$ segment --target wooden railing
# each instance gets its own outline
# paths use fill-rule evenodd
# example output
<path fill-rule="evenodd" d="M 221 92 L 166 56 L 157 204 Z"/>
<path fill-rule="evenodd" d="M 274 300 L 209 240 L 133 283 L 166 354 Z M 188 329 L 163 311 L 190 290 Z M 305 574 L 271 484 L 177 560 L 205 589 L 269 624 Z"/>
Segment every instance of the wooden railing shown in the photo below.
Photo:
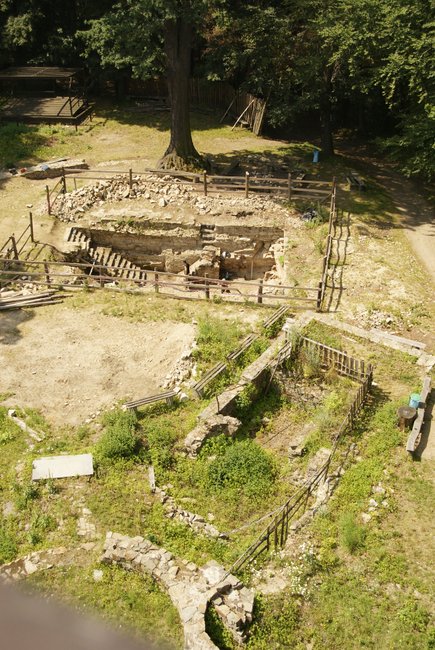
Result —
<path fill-rule="evenodd" d="M 20 255 L 22 254 L 29 242 L 34 243 L 35 241 L 34 237 L 33 216 L 31 212 L 29 214 L 29 224 L 17 238 L 13 233 L 0 248 L 0 270 L 1 274 L 0 287 L 3 287 L 14 279 L 17 273 L 15 267 L 20 260 Z"/>
<path fill-rule="evenodd" d="M 328 271 L 332 252 L 333 230 L 337 215 L 336 196 L 337 189 L 335 176 L 333 182 L 333 186 L 330 201 L 328 226 L 328 230 L 325 254 L 323 260 L 321 279 L 320 284 L 321 289 L 319 301 L 320 299 L 319 311 L 322 308 L 325 296 L 327 285 Z"/>
<path fill-rule="evenodd" d="M 315 489 L 326 479 L 332 460 L 336 453 L 338 446 L 344 435 L 353 425 L 361 410 L 364 405 L 372 384 L 372 367 L 368 364 L 366 374 L 359 387 L 348 411 L 333 439 L 333 444 L 330 456 L 313 478 L 305 482 L 274 514 L 273 519 L 258 537 L 254 543 L 237 559 L 227 572 L 226 576 L 233 574 L 238 571 L 249 562 L 253 561 L 260 555 L 268 551 L 273 547 L 278 548 L 283 547 L 287 539 L 291 522 L 297 514 L 305 512 Z"/>
<path fill-rule="evenodd" d="M 91 180 L 102 180 L 110 176 L 124 176 L 132 189 L 134 178 L 153 175 L 163 178 L 169 176 L 176 178 L 182 184 L 186 184 L 206 195 L 211 191 L 243 193 L 246 198 L 255 193 L 268 194 L 278 194 L 292 201 L 301 199 L 322 202 L 335 195 L 335 181 L 307 180 L 298 178 L 290 173 L 286 178 L 279 178 L 255 176 L 246 171 L 245 176 L 222 176 L 209 174 L 205 171 L 201 173 L 154 169 L 148 169 L 138 172 L 132 170 L 76 169 L 72 168 L 63 173 L 62 177 L 51 190 L 46 186 L 47 203 L 48 213 L 52 215 L 54 205 L 60 193 L 68 192 L 67 179 L 86 181 Z"/>
<path fill-rule="evenodd" d="M 356 359 L 350 356 L 345 352 L 336 349 L 306 337 L 301 337 L 300 344 L 303 349 L 307 349 L 318 355 L 319 361 L 323 368 L 330 368 L 336 370 L 338 374 L 346 376 L 360 381 L 366 377 L 366 365 L 364 360 Z"/>
<path fill-rule="evenodd" d="M 117 289 L 128 291 L 128 285 L 141 289 L 148 288 L 162 295 L 174 296 L 184 298 L 202 296 L 208 300 L 214 298 L 225 301 L 253 301 L 260 305 L 277 303 L 284 301 L 292 303 L 295 309 L 299 303 L 304 308 L 316 308 L 318 300 L 318 288 L 271 284 L 264 284 L 262 280 L 254 282 L 233 281 L 186 275 L 181 275 L 164 271 L 135 269 L 130 270 L 130 278 L 116 277 L 120 272 L 119 267 L 90 263 L 16 260 L 21 262 L 20 275 L 25 275 L 27 281 L 39 285 L 54 287 L 74 286 L 80 288 L 78 281 L 82 281 L 81 288 L 103 288 L 106 284 L 118 282 Z M 70 272 L 76 270 L 78 275 L 74 278 Z M 0 263 L 5 260 L 0 257 Z M 18 277 L 17 282 L 23 282 Z M 6 270 L 6 275 L 10 272 Z"/>

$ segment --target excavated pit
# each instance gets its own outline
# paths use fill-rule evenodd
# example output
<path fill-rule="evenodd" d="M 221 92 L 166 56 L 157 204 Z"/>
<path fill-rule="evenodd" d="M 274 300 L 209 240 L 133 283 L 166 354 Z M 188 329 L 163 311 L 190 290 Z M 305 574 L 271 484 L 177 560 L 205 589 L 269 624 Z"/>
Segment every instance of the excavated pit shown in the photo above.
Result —
<path fill-rule="evenodd" d="M 230 224 L 205 224 L 161 221 L 141 220 L 132 226 L 119 228 L 116 224 L 109 228 L 91 226 L 86 228 L 75 226 L 70 229 L 67 238 L 70 250 L 83 249 L 98 251 L 106 251 L 106 258 L 115 259 L 117 254 L 143 270 L 154 270 L 172 273 L 185 273 L 219 279 L 240 279 L 249 280 L 268 279 L 279 276 L 279 269 L 284 247 L 284 231 L 277 227 Z"/>

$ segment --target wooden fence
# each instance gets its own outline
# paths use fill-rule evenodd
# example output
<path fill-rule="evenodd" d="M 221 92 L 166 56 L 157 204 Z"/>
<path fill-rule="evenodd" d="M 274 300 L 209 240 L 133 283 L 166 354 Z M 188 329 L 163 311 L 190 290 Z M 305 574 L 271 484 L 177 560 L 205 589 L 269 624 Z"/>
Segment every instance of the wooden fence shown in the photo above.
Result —
<path fill-rule="evenodd" d="M 341 375 L 347 376 L 353 379 L 360 381 L 366 377 L 366 365 L 364 361 L 356 359 L 350 356 L 345 352 L 338 350 L 306 337 L 301 337 L 300 344 L 303 349 L 308 350 L 318 356 L 320 363 L 323 368 L 333 368 Z"/>
<path fill-rule="evenodd" d="M 91 263 L 16 260 L 21 266 L 21 270 L 3 271 L 3 275 L 14 277 L 16 283 L 29 282 L 38 285 L 63 288 L 67 286 L 71 288 L 103 288 L 108 285 L 119 290 L 130 291 L 132 286 L 141 291 L 149 289 L 166 296 L 183 298 L 202 297 L 208 300 L 215 298 L 229 302 L 253 301 L 260 305 L 272 305 L 284 301 L 292 303 L 293 310 L 300 304 L 304 308 L 316 308 L 319 302 L 320 289 L 315 287 L 305 287 L 271 284 L 264 284 L 262 280 L 251 282 L 222 280 L 196 276 L 184 275 L 155 270 L 151 271 L 131 269 L 129 278 L 116 277 L 120 271 L 119 267 Z M 4 262 L 6 258 L 0 258 L 0 265 Z"/>
<path fill-rule="evenodd" d="M 237 90 L 227 83 L 220 81 L 213 82 L 191 77 L 189 91 L 190 106 L 209 109 L 213 111 L 220 110 L 222 114 L 221 123 L 227 116 L 234 120 L 243 114 L 243 120 L 257 136 L 260 132 L 264 120 L 266 105 L 266 101 L 241 90 Z M 147 96 L 164 100 L 169 108 L 168 86 L 166 80 L 161 78 L 143 81 L 137 80 L 129 80 L 129 94 L 139 98 Z"/>
<path fill-rule="evenodd" d="M 328 230 L 325 254 L 323 260 L 321 279 L 320 283 L 321 287 L 320 304 L 320 309 L 323 305 L 327 286 L 328 273 L 332 250 L 333 235 L 332 234 L 337 215 L 336 198 L 337 188 L 336 179 L 334 176 L 332 187 L 329 210 Z"/>
<path fill-rule="evenodd" d="M 17 238 L 14 233 L 9 237 L 0 249 L 0 287 L 4 287 L 8 283 L 13 280 L 17 273 L 15 269 L 19 261 L 22 254 L 29 242 L 35 244 L 33 224 L 33 216 L 31 212 L 29 214 L 29 224 Z"/>
<path fill-rule="evenodd" d="M 352 427 L 364 404 L 371 388 L 373 372 L 371 366 L 367 365 L 366 373 L 360 384 L 348 411 L 333 439 L 333 444 L 330 456 L 314 477 L 304 483 L 277 511 L 273 519 L 258 537 L 254 543 L 240 556 L 227 572 L 226 576 L 233 574 L 241 569 L 244 565 L 253 561 L 259 556 L 273 548 L 283 547 L 288 537 L 291 522 L 299 514 L 305 512 L 316 488 L 325 481 L 330 468 L 331 462 L 335 455 L 339 444 L 346 432 Z"/>
<path fill-rule="evenodd" d="M 111 176 L 124 176 L 132 190 L 135 178 L 153 175 L 162 178 L 162 182 L 166 182 L 168 177 L 176 178 L 181 184 L 187 185 L 206 196 L 213 191 L 220 192 L 242 193 L 247 198 L 253 194 L 273 194 L 282 196 L 289 201 L 301 200 L 323 202 L 331 198 L 328 238 L 329 243 L 332 226 L 332 220 L 335 212 L 336 181 L 309 180 L 297 178 L 297 175 L 289 173 L 286 178 L 266 177 L 252 175 L 247 171 L 244 176 L 224 176 L 208 174 L 206 170 L 201 173 L 176 171 L 156 169 L 149 169 L 139 172 L 131 170 L 77 169 L 72 168 L 67 170 L 62 170 L 62 176 L 51 189 L 46 184 L 46 196 L 48 215 L 55 214 L 54 207 L 60 195 L 73 190 L 67 187 L 67 180 L 71 179 L 74 183 L 74 190 L 77 189 L 76 181 L 103 180 Z"/>

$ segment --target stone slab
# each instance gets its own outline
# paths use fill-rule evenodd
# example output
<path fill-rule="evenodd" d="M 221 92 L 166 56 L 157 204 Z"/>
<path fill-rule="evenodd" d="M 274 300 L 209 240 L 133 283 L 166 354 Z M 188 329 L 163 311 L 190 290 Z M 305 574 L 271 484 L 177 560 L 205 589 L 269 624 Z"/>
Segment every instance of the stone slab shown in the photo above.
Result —
<path fill-rule="evenodd" d="M 33 461 L 32 468 L 32 480 L 38 480 L 52 478 L 59 478 L 79 476 L 88 476 L 94 474 L 93 463 L 93 458 L 92 454 L 82 454 L 80 455 L 71 455 L 44 457 Z"/>

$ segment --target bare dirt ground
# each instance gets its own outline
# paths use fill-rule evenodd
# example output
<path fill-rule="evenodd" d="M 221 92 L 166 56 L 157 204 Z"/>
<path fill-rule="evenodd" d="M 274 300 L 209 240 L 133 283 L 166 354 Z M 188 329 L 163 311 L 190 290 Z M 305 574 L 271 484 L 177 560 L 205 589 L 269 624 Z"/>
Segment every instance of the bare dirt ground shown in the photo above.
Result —
<path fill-rule="evenodd" d="M 372 178 L 376 179 L 387 191 L 391 196 L 400 217 L 401 225 L 414 251 L 435 283 L 435 213 L 433 207 L 422 194 L 421 187 L 393 170 L 389 164 L 374 157 L 363 147 L 352 147 L 351 152 L 352 157 L 364 163 L 367 167 Z M 342 147 L 346 153 L 350 152 L 349 147 Z"/>
<path fill-rule="evenodd" d="M 193 325 L 168 322 L 133 323 L 114 317 L 105 315 L 93 308 L 71 310 L 66 304 L 29 311 L 16 311 L 0 315 L 0 355 L 2 371 L 0 377 L 0 392 L 14 394 L 5 402 L 9 405 L 39 409 L 55 425 L 79 425 L 99 411 L 111 407 L 116 401 L 126 398 L 137 398 L 160 391 L 160 384 L 182 353 L 194 339 L 195 329 Z"/>

